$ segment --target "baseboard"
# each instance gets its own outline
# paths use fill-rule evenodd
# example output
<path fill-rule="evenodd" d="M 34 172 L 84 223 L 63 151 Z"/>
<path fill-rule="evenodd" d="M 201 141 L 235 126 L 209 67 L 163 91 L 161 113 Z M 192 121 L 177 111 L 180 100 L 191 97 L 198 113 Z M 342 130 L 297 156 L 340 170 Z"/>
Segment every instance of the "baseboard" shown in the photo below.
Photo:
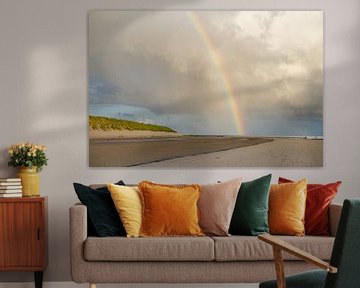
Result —
<path fill-rule="evenodd" d="M 233 284 L 221 284 L 215 283 L 217 284 L 98 284 L 96 288 L 158 288 L 258 288 L 258 284 L 237 284 L 239 283 Z M 43 288 L 87 288 L 90 286 L 87 284 L 78 284 L 71 282 L 44 282 Z M 0 282 L 0 288 L 34 288 L 34 283 L 28 282 L 17 283 L 13 282 Z"/>

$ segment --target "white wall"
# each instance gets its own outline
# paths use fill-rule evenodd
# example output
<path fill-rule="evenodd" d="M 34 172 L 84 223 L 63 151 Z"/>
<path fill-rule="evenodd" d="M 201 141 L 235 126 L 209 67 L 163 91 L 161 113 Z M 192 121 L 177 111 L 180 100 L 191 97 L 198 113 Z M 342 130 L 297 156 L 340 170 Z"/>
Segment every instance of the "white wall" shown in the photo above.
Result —
<path fill-rule="evenodd" d="M 275 181 L 279 175 L 293 178 L 308 177 L 311 181 L 323 183 L 340 179 L 344 182 L 336 201 L 341 201 L 346 197 L 360 197 L 360 191 L 360 115 L 359 111 L 360 103 L 360 0 L 339 1 L 315 0 L 290 1 L 286 0 L 228 0 L 217 1 L 153 0 L 146 1 L 124 0 L 120 1 L 100 0 L 34 0 L 30 1 L 12 0 L 0 0 L 0 176 L 13 176 L 16 170 L 7 166 L 8 157 L 5 149 L 11 144 L 23 141 L 34 141 L 48 146 L 49 165 L 41 174 L 41 194 L 49 196 L 49 265 L 45 275 L 45 281 L 69 281 L 68 208 L 77 201 L 71 182 L 96 183 L 123 179 L 130 184 L 145 179 L 170 183 L 213 182 L 219 179 L 224 180 L 241 175 L 248 180 L 272 171 Z M 200 9 L 277 10 L 323 10 L 325 18 L 325 68 L 324 123 L 324 167 L 315 169 L 278 169 L 270 168 L 248 169 L 140 169 L 136 168 L 100 169 L 88 168 L 87 121 L 87 12 L 93 9 L 111 10 L 116 9 L 153 9 L 176 10 Z M 0 273 L 0 281 L 32 281 L 32 275 L 28 273 Z"/>

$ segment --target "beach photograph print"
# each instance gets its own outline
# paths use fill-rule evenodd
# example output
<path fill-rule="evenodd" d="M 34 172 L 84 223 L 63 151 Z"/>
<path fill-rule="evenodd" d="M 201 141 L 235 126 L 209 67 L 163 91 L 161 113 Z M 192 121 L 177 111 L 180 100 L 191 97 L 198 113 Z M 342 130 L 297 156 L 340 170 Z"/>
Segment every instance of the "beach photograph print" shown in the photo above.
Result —
<path fill-rule="evenodd" d="M 90 11 L 88 17 L 88 109 L 89 167 L 96 167 L 228 167 L 323 167 L 323 11 Z"/>

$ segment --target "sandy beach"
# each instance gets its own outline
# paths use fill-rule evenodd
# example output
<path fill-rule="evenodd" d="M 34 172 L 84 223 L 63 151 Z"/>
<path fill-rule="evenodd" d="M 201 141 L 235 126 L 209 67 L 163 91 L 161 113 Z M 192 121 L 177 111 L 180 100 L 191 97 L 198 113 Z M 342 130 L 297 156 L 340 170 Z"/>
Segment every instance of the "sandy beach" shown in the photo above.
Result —
<path fill-rule="evenodd" d="M 219 136 L 182 136 L 178 137 L 127 138 L 110 140 L 92 139 L 89 142 L 89 163 L 90 167 L 127 167 L 131 166 L 152 167 L 270 167 L 321 167 L 323 164 L 323 140 L 316 140 L 293 138 L 241 137 Z"/>
<path fill-rule="evenodd" d="M 174 159 L 151 163 L 140 165 L 142 167 L 323 167 L 323 140 L 293 139 L 274 139 L 274 141 L 252 146 L 243 147 L 229 150 L 193 156 L 190 156 Z"/>

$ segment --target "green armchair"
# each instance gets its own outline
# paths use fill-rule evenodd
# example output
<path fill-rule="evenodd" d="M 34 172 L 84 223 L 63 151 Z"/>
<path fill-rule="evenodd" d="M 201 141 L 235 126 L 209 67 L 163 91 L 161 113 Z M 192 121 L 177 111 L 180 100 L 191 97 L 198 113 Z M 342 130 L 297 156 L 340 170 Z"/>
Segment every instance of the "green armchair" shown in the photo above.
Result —
<path fill-rule="evenodd" d="M 259 288 L 353 288 L 360 287 L 360 199 L 352 200 L 344 200 L 344 202 L 330 262 L 329 264 L 295 247 L 268 234 L 263 234 L 258 236 L 259 239 L 273 246 L 276 275 L 277 279 L 260 283 Z M 312 270 L 284 278 L 284 265 L 282 259 L 282 251 L 290 253 L 304 260 L 317 266 L 322 269 Z"/>

